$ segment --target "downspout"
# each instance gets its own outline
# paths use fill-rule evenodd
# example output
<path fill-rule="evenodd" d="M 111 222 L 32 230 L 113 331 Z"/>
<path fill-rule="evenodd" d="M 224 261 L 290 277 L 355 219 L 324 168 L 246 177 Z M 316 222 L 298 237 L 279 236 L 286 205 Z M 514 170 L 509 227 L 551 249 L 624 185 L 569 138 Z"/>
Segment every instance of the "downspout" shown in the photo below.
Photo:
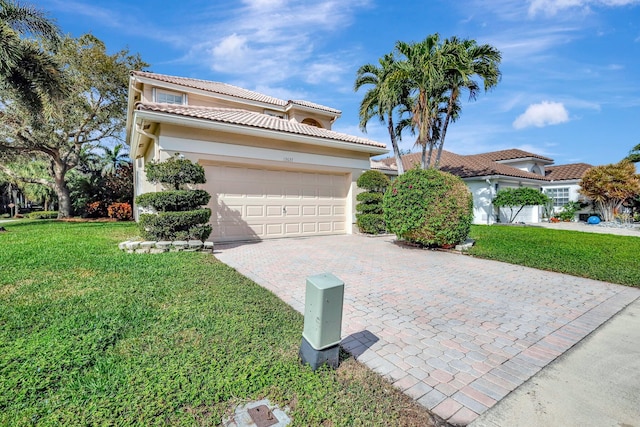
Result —
<path fill-rule="evenodd" d="M 153 140 L 155 149 L 157 149 L 159 142 L 159 137 L 156 135 L 147 132 L 143 129 L 144 119 L 140 124 L 136 123 L 136 132 L 149 138 Z M 139 172 L 136 166 L 135 170 L 136 172 L 134 179 L 134 204 L 133 209 L 135 220 L 138 221 L 139 217 L 139 210 L 135 202 L 135 198 L 138 194 L 138 174 Z M 132 160 L 135 162 L 139 161 L 137 156 Z M 136 140 L 136 151 L 139 144 Z"/>
<path fill-rule="evenodd" d="M 487 215 L 487 225 L 492 225 L 491 219 L 494 211 L 493 202 L 493 198 L 495 197 L 495 193 L 494 188 L 490 179 L 488 178 L 485 180 L 489 187 L 490 193 L 490 200 L 489 211 Z"/>

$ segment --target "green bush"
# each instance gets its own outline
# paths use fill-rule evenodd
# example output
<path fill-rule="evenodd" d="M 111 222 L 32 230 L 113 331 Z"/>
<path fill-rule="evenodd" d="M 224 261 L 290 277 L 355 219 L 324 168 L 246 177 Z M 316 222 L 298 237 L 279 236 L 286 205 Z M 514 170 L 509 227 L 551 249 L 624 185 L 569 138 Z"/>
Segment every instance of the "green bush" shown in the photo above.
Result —
<path fill-rule="evenodd" d="M 361 232 L 369 234 L 378 234 L 386 231 L 383 214 L 382 204 L 384 192 L 390 183 L 389 178 L 380 171 L 370 170 L 365 172 L 358 178 L 357 183 L 358 187 L 367 190 L 357 195 L 356 198 L 359 203 L 356 206 L 356 224 Z"/>
<path fill-rule="evenodd" d="M 211 210 L 207 208 L 189 211 L 175 212 L 161 212 L 157 214 L 144 214 L 140 215 L 139 223 L 142 237 L 149 240 L 183 240 L 194 239 L 201 240 L 206 239 L 211 232 L 211 226 L 202 224 L 207 222 L 211 214 Z"/>
<path fill-rule="evenodd" d="M 383 173 L 379 171 L 375 170 L 370 170 L 365 172 L 358 178 L 357 182 L 357 186 L 370 192 L 380 193 L 383 194 L 391 182 L 389 178 Z"/>
<path fill-rule="evenodd" d="M 473 217 L 473 201 L 472 196 L 464 182 L 460 178 L 448 173 L 433 169 L 424 170 L 412 169 L 397 178 L 387 190 L 384 196 L 383 206 L 385 222 L 389 231 L 396 234 L 399 238 L 430 247 L 440 247 L 454 245 L 465 240 L 468 235 Z"/>
<path fill-rule="evenodd" d="M 356 215 L 357 220 L 356 224 L 361 231 L 370 234 L 377 234 L 384 233 L 386 229 L 384 218 L 384 216 L 380 214 L 362 213 Z"/>
<path fill-rule="evenodd" d="M 556 215 L 560 220 L 568 222 L 574 220 L 576 212 L 580 210 L 582 207 L 581 203 L 576 201 L 572 201 L 567 203 L 557 215 Z"/>
<path fill-rule="evenodd" d="M 148 180 L 153 183 L 160 183 L 168 185 L 174 190 L 178 190 L 185 184 L 202 184 L 206 182 L 204 170 L 202 166 L 194 163 L 187 159 L 181 158 L 180 154 L 177 154 L 167 160 L 162 162 L 150 162 L 145 168 L 146 175 Z"/>
<path fill-rule="evenodd" d="M 57 211 L 37 211 L 26 214 L 26 217 L 32 219 L 55 219 L 59 216 Z"/>
<path fill-rule="evenodd" d="M 211 226 L 206 225 L 211 215 L 211 209 L 200 209 L 201 205 L 206 205 L 210 199 L 210 195 L 204 190 L 186 189 L 186 184 L 201 184 L 206 182 L 203 167 L 181 157 L 177 154 L 165 162 L 148 164 L 145 170 L 147 178 L 150 182 L 160 183 L 171 188 L 167 191 L 142 194 L 136 198 L 137 203 L 143 207 L 152 208 L 160 212 L 153 214 L 148 213 L 140 215 L 139 227 L 143 237 L 150 240 L 182 240 L 193 239 L 204 240 L 209 236 L 212 230 Z"/>
<path fill-rule="evenodd" d="M 141 206 L 150 207 L 160 212 L 173 211 L 181 211 L 195 209 L 208 203 L 211 197 L 209 193 L 204 190 L 173 190 L 154 193 L 148 193 L 142 194 L 136 197 L 136 203 Z"/>

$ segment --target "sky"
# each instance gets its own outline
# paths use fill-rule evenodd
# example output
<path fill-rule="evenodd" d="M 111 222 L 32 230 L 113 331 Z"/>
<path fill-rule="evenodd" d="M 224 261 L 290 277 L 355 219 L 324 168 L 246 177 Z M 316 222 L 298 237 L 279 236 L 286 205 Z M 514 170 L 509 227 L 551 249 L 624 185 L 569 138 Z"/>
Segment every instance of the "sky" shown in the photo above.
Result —
<path fill-rule="evenodd" d="M 32 2 L 56 21 L 64 33 L 76 37 L 89 32 L 104 41 L 110 53 L 126 48 L 141 55 L 152 72 L 224 82 L 284 99 L 302 99 L 342 110 L 342 117 L 335 122 L 332 130 L 366 137 L 390 145 L 386 128 L 372 119 L 364 135 L 359 128 L 358 108 L 367 88 L 354 93 L 353 84 L 359 67 L 393 51 L 396 41 L 417 42 L 436 32 L 443 38 L 456 36 L 495 46 L 502 52 L 501 81 L 494 89 L 480 94 L 474 102 L 464 98 L 460 119 L 449 127 L 444 149 L 461 155 L 516 148 L 553 158 L 556 164 L 584 162 L 596 165 L 619 162 L 640 139 L 640 0 L 409 0 L 400 2 L 384 0 L 170 0 L 40 0 Z M 415 135 L 404 134 L 400 147 L 414 150 Z"/>

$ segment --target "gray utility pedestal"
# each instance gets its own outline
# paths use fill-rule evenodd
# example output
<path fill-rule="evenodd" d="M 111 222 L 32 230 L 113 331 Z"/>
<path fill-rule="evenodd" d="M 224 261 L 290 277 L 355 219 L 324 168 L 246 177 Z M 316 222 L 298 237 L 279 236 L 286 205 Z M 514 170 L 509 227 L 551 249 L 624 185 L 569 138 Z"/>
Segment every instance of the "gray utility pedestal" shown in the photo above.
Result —
<path fill-rule="evenodd" d="M 306 284 L 304 322 L 303 338 L 299 354 L 302 362 L 310 365 L 314 371 L 322 365 L 326 364 L 336 369 L 339 364 L 339 344 L 341 340 L 341 328 L 344 293 L 344 282 L 330 273 L 308 276 Z"/>

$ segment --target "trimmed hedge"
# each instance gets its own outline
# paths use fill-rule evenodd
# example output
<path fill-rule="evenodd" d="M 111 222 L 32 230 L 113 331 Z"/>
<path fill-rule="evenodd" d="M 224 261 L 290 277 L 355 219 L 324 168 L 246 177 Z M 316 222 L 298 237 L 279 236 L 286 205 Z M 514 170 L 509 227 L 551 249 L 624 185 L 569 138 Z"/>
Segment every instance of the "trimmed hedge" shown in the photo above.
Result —
<path fill-rule="evenodd" d="M 378 234 L 386 232 L 386 227 L 383 215 L 379 214 L 365 213 L 361 213 L 356 215 L 357 219 L 357 225 L 361 231 L 370 234 Z"/>
<path fill-rule="evenodd" d="M 178 153 L 167 160 L 162 162 L 152 162 L 146 165 L 145 170 L 147 179 L 153 183 L 161 183 L 170 186 L 173 190 L 178 190 L 185 184 L 202 184 L 206 182 L 204 170 L 202 166 L 182 157 Z"/>
<path fill-rule="evenodd" d="M 211 210 L 207 208 L 195 210 L 178 212 L 161 212 L 157 214 L 142 214 L 139 219 L 140 227 L 143 236 L 142 237 L 149 240 L 186 240 L 190 239 L 203 240 L 207 238 L 212 230 L 211 225 L 201 225 L 207 222 L 211 214 Z"/>
<path fill-rule="evenodd" d="M 386 231 L 382 205 L 383 199 L 383 193 L 390 184 L 390 180 L 384 173 L 374 170 L 370 170 L 365 172 L 358 178 L 357 183 L 358 187 L 368 191 L 357 194 L 356 198 L 359 203 L 356 206 L 356 224 L 361 232 L 369 234 L 378 234 Z"/>
<path fill-rule="evenodd" d="M 473 201 L 472 196 L 466 185 L 460 178 L 448 173 L 433 169 L 424 170 L 418 169 L 411 169 L 396 179 L 388 189 L 384 197 L 384 216 L 388 229 L 402 239 L 430 247 L 444 247 L 454 245 L 465 240 L 469 233 L 473 217 Z"/>
<path fill-rule="evenodd" d="M 136 203 L 141 206 L 150 207 L 160 212 L 175 211 L 185 211 L 195 209 L 207 204 L 212 196 L 204 190 L 172 190 L 154 193 L 147 193 L 139 195 L 136 199 Z"/>
<path fill-rule="evenodd" d="M 26 214 L 25 216 L 30 219 L 56 219 L 58 216 L 58 211 L 36 211 Z"/>

